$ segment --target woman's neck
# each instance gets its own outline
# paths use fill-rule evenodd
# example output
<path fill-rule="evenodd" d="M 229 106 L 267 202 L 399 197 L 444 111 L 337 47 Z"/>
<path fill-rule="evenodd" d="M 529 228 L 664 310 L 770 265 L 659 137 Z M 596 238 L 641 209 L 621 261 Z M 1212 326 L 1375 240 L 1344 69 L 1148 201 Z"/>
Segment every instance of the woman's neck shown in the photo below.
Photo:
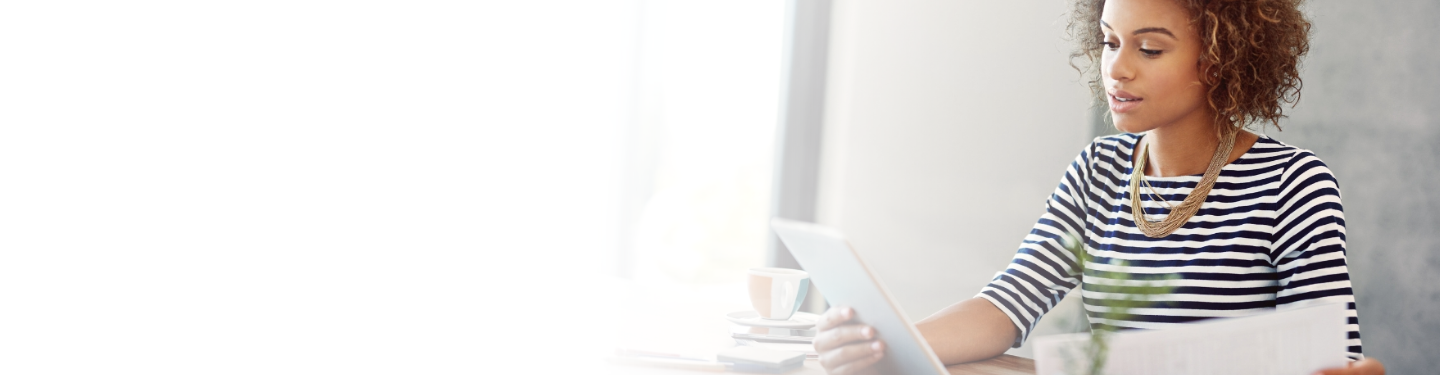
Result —
<path fill-rule="evenodd" d="M 1136 146 L 1135 152 L 1143 152 L 1147 145 L 1149 150 L 1144 175 L 1152 177 L 1170 177 L 1203 174 L 1208 167 L 1220 143 L 1217 134 L 1216 125 L 1208 121 L 1190 121 L 1185 123 L 1178 123 L 1150 130 Z M 1245 131 L 1238 131 L 1234 148 L 1227 159 L 1227 164 L 1239 158 L 1258 140 L 1258 136 Z"/>
<path fill-rule="evenodd" d="M 1137 151 L 1144 152 L 1148 151 L 1144 174 L 1151 177 L 1168 177 L 1192 175 L 1204 173 L 1219 144 L 1214 128 L 1178 127 L 1160 127 L 1149 131 L 1138 146 Z"/>

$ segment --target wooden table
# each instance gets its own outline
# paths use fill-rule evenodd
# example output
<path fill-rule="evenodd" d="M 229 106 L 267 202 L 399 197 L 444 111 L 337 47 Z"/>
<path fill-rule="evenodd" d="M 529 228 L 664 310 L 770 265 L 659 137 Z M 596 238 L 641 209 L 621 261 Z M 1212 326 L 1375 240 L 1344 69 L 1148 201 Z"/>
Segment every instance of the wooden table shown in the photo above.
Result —
<path fill-rule="evenodd" d="M 622 308 L 617 316 L 601 320 L 613 322 L 616 329 L 615 333 L 605 336 L 628 340 L 600 340 L 596 346 L 606 348 L 613 344 L 626 342 L 661 343 L 671 346 L 700 347 L 699 353 L 714 353 L 721 348 L 735 346 L 735 341 L 730 338 L 731 324 L 721 318 L 725 312 L 749 309 L 748 298 L 742 285 L 719 285 L 703 289 L 677 289 L 647 290 L 631 286 L 628 297 L 613 300 Z M 1004 355 L 989 360 L 948 366 L 947 370 L 954 375 L 988 374 L 999 375 L 1035 375 L 1035 365 L 1033 359 Z M 657 374 L 717 374 L 711 372 L 613 364 L 607 363 L 586 373 L 638 375 Z M 822 375 L 826 372 L 816 359 L 808 359 L 802 367 L 786 375 Z M 596 357 L 591 363 L 605 363 L 603 359 Z"/>
<path fill-rule="evenodd" d="M 1032 375 L 1036 373 L 1034 361 L 1030 359 L 1008 355 L 1001 355 L 1001 356 L 981 361 L 949 366 L 946 369 L 953 375 Z"/>
<path fill-rule="evenodd" d="M 1007 355 L 1003 355 L 988 360 L 948 366 L 947 369 L 951 375 L 1031 375 L 1035 374 L 1034 360 Z M 633 375 L 686 374 L 715 374 L 715 372 L 708 372 L 636 366 L 610 365 L 607 370 L 600 373 Z M 821 375 L 826 373 L 817 361 L 819 360 L 807 360 L 803 368 L 785 374 L 787 375 Z"/>

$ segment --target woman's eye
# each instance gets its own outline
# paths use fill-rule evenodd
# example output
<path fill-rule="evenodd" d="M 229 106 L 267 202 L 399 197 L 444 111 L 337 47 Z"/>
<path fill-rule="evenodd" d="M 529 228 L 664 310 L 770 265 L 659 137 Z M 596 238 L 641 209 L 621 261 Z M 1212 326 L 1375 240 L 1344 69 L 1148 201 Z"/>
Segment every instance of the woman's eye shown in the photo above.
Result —
<path fill-rule="evenodd" d="M 1157 50 L 1142 49 L 1144 48 L 1138 50 L 1143 54 L 1148 57 L 1155 57 L 1159 56 L 1162 52 L 1163 51 Z"/>
<path fill-rule="evenodd" d="M 1117 49 L 1119 44 L 1111 42 L 1105 41 L 1100 43 L 1102 44 L 1101 45 L 1108 49 L 1113 50 Z"/>

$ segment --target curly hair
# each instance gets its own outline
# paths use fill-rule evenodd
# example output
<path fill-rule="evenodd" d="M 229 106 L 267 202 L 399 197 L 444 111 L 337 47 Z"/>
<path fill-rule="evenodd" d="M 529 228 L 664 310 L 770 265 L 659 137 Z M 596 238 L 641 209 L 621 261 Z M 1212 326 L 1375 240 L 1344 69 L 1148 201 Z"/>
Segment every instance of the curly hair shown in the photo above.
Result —
<path fill-rule="evenodd" d="M 1215 114 L 1217 124 L 1231 125 L 1220 128 L 1222 133 L 1257 123 L 1269 123 L 1280 129 L 1279 119 L 1284 118 L 1283 103 L 1290 103 L 1292 109 L 1299 99 L 1302 82 L 1299 72 L 1300 59 L 1308 52 L 1311 25 L 1299 8 L 1303 0 L 1175 0 L 1188 10 L 1191 24 L 1201 37 L 1201 81 L 1208 89 L 1208 104 Z M 1104 36 L 1099 26 L 1105 0 L 1077 0 L 1073 3 L 1067 30 L 1075 47 L 1070 56 L 1072 65 L 1085 77 L 1097 101 L 1104 101 L 1105 92 L 1099 68 Z M 1076 59 L 1083 59 L 1083 65 L 1075 64 Z"/>

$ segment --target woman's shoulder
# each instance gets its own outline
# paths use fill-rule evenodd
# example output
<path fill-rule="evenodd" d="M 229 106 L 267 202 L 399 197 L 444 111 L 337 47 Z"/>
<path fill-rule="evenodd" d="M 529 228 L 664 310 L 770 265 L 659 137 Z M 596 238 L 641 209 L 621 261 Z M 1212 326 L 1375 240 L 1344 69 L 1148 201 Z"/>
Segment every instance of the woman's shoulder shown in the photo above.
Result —
<path fill-rule="evenodd" d="M 1270 157 L 1283 157 L 1292 158 L 1301 153 L 1312 153 L 1308 150 L 1297 147 L 1283 142 L 1263 134 L 1255 134 L 1258 138 L 1248 153 L 1253 156 Z"/>
<path fill-rule="evenodd" d="M 1284 166 L 1290 173 L 1317 168 L 1329 174 L 1329 169 L 1321 159 L 1311 150 L 1302 148 L 1277 140 L 1266 135 L 1259 135 L 1259 138 L 1247 153 L 1250 158 L 1261 159 L 1273 159 L 1282 162 Z"/>
<path fill-rule="evenodd" d="M 1139 138 L 1139 134 L 1127 133 L 1119 133 L 1117 134 L 1099 136 L 1093 139 L 1091 143 L 1091 147 L 1102 147 L 1111 149 L 1120 148 L 1133 148 L 1134 144 Z"/>
<path fill-rule="evenodd" d="M 1117 166 L 1127 164 L 1135 144 L 1139 138 L 1138 134 L 1124 133 L 1096 137 L 1081 153 L 1080 158 L 1086 160 L 1089 165 L 1093 166 L 1098 165 Z"/>
<path fill-rule="evenodd" d="M 1339 195 L 1338 187 L 1339 183 L 1333 172 L 1329 167 L 1315 152 L 1280 141 L 1265 135 L 1260 135 L 1258 140 L 1247 153 L 1247 157 L 1259 162 L 1268 162 L 1275 163 L 1282 170 L 1279 183 L 1282 191 L 1304 191 L 1322 187 L 1330 187 L 1334 195 Z"/>

